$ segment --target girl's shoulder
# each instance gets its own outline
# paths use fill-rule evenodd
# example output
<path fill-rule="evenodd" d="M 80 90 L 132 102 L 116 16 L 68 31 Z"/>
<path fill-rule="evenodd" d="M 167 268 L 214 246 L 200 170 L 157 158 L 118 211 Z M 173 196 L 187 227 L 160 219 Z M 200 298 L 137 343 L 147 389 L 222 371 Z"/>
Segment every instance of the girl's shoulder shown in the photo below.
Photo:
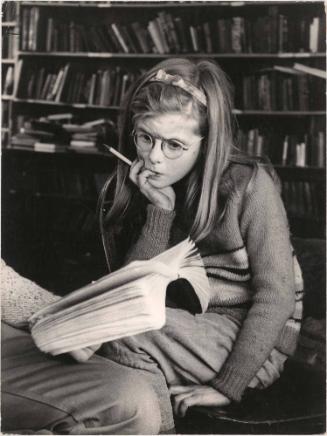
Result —
<path fill-rule="evenodd" d="M 225 171 L 222 181 L 222 188 L 230 193 L 231 191 L 241 196 L 250 194 L 254 190 L 259 190 L 264 192 L 267 187 L 273 187 L 279 191 L 280 191 L 280 183 L 277 175 L 271 165 L 264 164 L 257 162 L 244 162 L 236 160 L 230 160 L 229 164 Z"/>

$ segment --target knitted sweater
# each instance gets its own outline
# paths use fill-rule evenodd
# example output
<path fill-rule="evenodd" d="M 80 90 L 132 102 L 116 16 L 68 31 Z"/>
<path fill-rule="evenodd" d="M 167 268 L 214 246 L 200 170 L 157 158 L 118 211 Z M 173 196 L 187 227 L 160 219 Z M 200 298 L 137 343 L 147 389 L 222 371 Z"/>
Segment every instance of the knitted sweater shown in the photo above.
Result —
<path fill-rule="evenodd" d="M 238 401 L 254 376 L 268 357 L 274 347 L 290 356 L 295 351 L 302 314 L 303 283 L 300 269 L 292 249 L 286 215 L 280 195 L 275 183 L 265 169 L 260 167 L 253 179 L 253 170 L 249 165 L 232 164 L 224 175 L 221 192 L 227 193 L 226 208 L 223 218 L 217 224 L 215 230 L 197 245 L 203 259 L 210 285 L 208 301 L 201 301 L 202 309 L 234 316 L 243 323 L 232 351 L 217 377 L 211 381 L 211 385 L 231 399 Z M 184 235 L 180 224 L 188 221 L 187 217 L 177 217 L 175 211 L 167 211 L 148 204 L 146 221 L 138 239 L 127 255 L 127 261 L 149 259 L 178 242 Z"/>

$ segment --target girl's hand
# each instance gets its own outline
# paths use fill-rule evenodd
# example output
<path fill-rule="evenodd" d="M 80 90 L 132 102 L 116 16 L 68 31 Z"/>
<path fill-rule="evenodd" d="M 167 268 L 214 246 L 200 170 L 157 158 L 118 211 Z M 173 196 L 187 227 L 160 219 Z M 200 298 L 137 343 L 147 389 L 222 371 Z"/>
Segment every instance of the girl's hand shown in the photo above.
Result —
<path fill-rule="evenodd" d="M 130 178 L 138 187 L 144 196 L 156 207 L 172 211 L 175 207 L 175 193 L 172 187 L 168 186 L 164 188 L 157 188 L 152 185 L 150 176 L 153 174 L 150 170 L 144 169 L 144 162 L 141 160 L 135 160 L 132 165 L 130 171 Z"/>
<path fill-rule="evenodd" d="M 199 406 L 227 406 L 232 402 L 228 398 L 212 387 L 205 385 L 190 385 L 188 386 L 174 386 L 170 388 L 170 392 L 173 397 L 173 401 L 174 413 L 179 416 L 184 417 L 188 408 L 196 405 Z"/>
<path fill-rule="evenodd" d="M 84 362 L 88 360 L 100 347 L 103 344 L 95 344 L 97 345 L 90 346 L 80 349 L 71 351 L 69 354 L 77 361 L 80 362 Z"/>

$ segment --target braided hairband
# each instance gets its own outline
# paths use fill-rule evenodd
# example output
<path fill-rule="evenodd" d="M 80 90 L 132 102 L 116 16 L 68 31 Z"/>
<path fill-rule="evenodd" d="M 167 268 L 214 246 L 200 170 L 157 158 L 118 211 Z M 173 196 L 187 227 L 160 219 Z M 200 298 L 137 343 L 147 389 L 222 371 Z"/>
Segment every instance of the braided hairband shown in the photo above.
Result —
<path fill-rule="evenodd" d="M 160 69 L 153 78 L 150 79 L 150 81 L 155 81 L 164 83 L 172 85 L 178 87 L 182 89 L 191 95 L 195 98 L 201 103 L 205 106 L 207 106 L 207 100 L 204 92 L 199 89 L 189 82 L 186 82 L 181 76 L 175 75 L 171 75 L 167 73 L 162 69 Z"/>

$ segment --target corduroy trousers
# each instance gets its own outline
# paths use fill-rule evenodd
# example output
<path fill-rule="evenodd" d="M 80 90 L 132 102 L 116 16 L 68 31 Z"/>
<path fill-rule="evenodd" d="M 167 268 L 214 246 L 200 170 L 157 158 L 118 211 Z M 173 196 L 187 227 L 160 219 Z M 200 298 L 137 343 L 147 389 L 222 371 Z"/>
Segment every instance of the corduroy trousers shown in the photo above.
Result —
<path fill-rule="evenodd" d="M 2 323 L 2 399 L 1 403 L 2 413 L 2 432 L 8 432 L 24 434 L 33 434 L 44 429 L 60 434 L 158 434 L 161 424 L 160 410 L 157 397 L 150 384 L 140 373 L 99 356 L 94 356 L 86 363 L 77 363 L 67 356 L 56 358 L 46 355 L 37 349 L 29 333 Z"/>

